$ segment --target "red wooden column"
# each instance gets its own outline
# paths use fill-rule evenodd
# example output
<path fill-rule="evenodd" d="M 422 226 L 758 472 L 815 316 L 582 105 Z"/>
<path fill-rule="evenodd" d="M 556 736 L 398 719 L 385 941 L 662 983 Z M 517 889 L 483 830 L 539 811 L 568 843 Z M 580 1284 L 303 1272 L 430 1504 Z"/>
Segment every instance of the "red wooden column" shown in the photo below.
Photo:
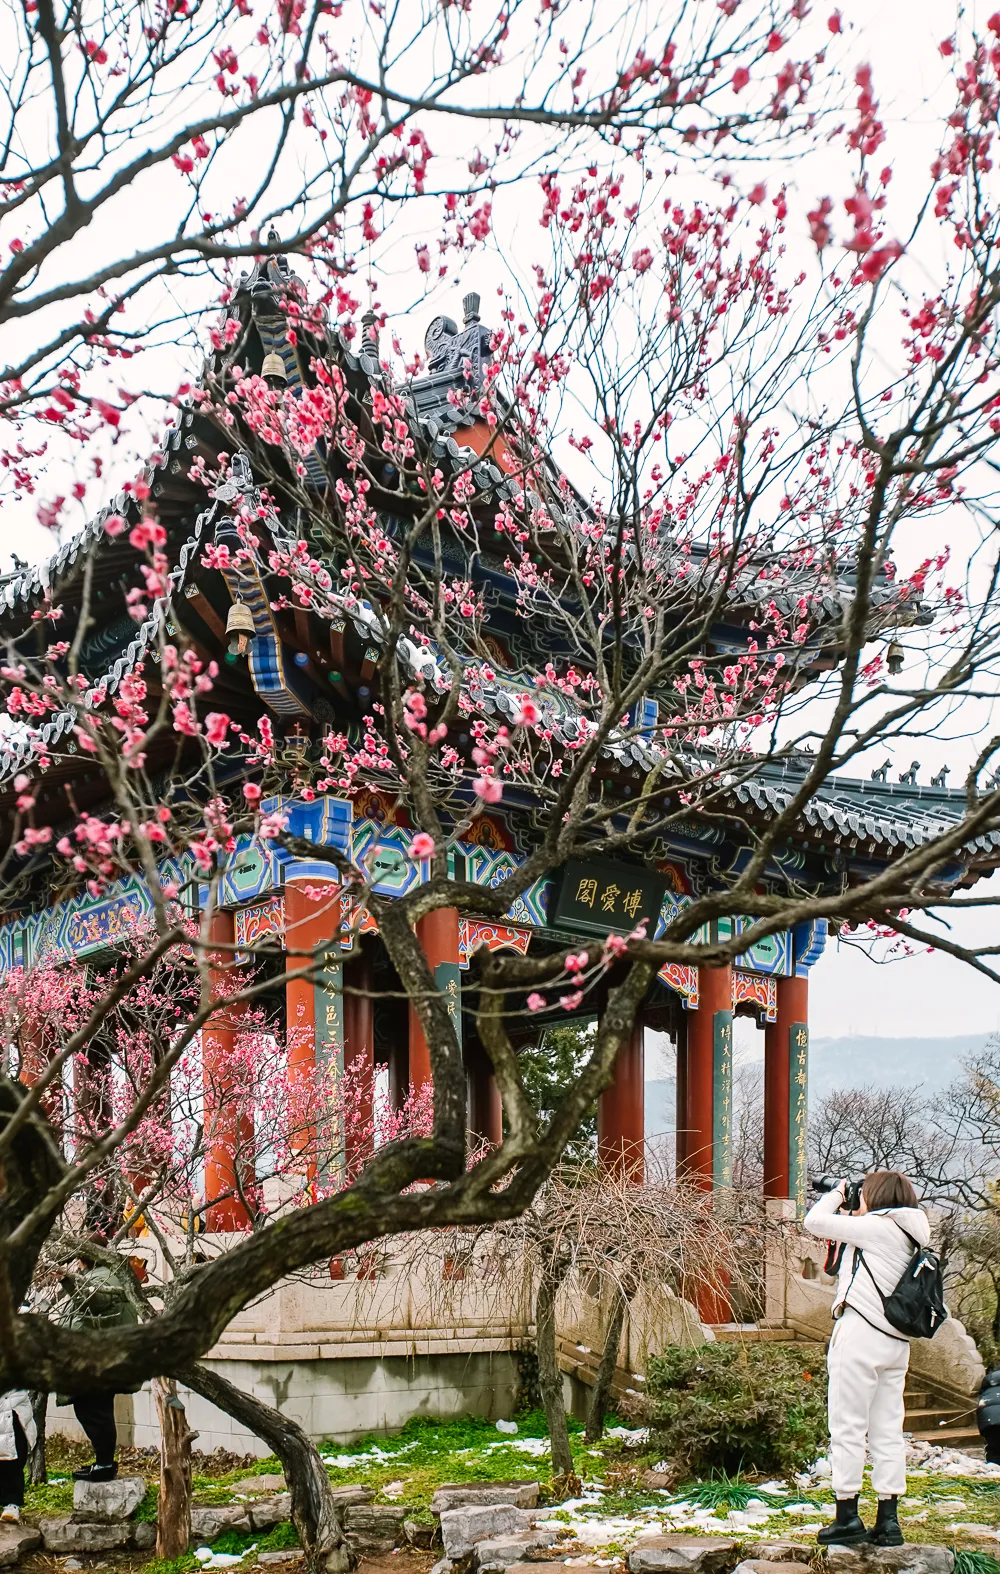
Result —
<path fill-rule="evenodd" d="M 459 914 L 455 908 L 440 908 L 424 916 L 416 925 L 416 932 L 437 988 L 448 995 L 456 1032 L 461 1044 L 461 1017 L 459 991 Z M 411 1002 L 409 1009 L 409 1075 L 410 1091 L 415 1093 L 432 1082 L 429 1048 L 418 1016 Z"/>
<path fill-rule="evenodd" d="M 644 1022 L 639 1012 L 630 1034 L 619 1050 L 614 1063 L 612 1083 L 600 1094 L 598 1102 L 598 1157 L 603 1164 L 615 1168 L 640 1185 L 643 1179 L 644 1167 Z"/>
<path fill-rule="evenodd" d="M 348 1180 L 355 1178 L 374 1150 L 373 1115 L 374 1074 L 374 1005 L 371 959 L 361 955 L 345 967 L 345 988 L 343 1010 L 345 1084 L 348 1096 L 345 1124 L 345 1160 Z"/>
<path fill-rule="evenodd" d="M 237 1156 L 244 1165 L 252 1152 L 253 1128 L 246 1116 L 238 1120 L 232 1093 L 234 1086 L 234 1047 L 243 1006 L 222 1007 L 202 1028 L 202 1051 L 205 1141 L 206 1145 L 205 1173 L 206 1229 L 223 1232 L 248 1228 L 250 1221 L 245 1205 L 236 1193 Z M 221 997 L 233 991 L 239 981 L 235 962 L 235 924 L 233 912 L 216 909 L 209 918 L 208 943 L 231 948 L 210 954 L 210 983 L 213 994 Z"/>
<path fill-rule="evenodd" d="M 721 1148 L 730 1111 L 723 1104 L 730 1098 L 727 1077 L 731 1063 L 732 1021 L 732 969 L 728 966 L 699 969 L 699 1009 L 688 1014 L 686 1070 L 687 1090 L 687 1132 L 685 1169 L 689 1177 L 705 1190 L 724 1180 L 724 1155 Z M 715 1151 L 717 1135 L 720 1139 L 720 1153 Z"/>
<path fill-rule="evenodd" d="M 808 978 L 804 976 L 777 979 L 777 1020 L 765 1026 L 764 1151 L 764 1191 L 767 1196 L 804 1200 L 806 1159 L 805 1137 L 808 1039 Z"/>
<path fill-rule="evenodd" d="M 339 886 L 335 882 L 312 878 L 289 881 L 285 887 L 285 951 L 307 953 L 300 956 L 286 955 L 286 1050 L 290 1090 L 302 1103 L 295 1121 L 300 1128 L 292 1136 L 291 1146 L 305 1156 L 309 1173 L 314 1173 L 316 1161 L 316 1131 L 309 1119 L 317 1062 L 317 1027 L 322 1035 L 326 1027 L 317 1021 L 317 995 L 322 999 L 322 986 L 316 983 L 323 960 L 322 946 L 339 944 L 341 916 Z"/>
<path fill-rule="evenodd" d="M 502 1102 L 492 1065 L 484 1050 L 479 1049 L 472 1058 L 469 1070 L 469 1125 L 472 1136 L 495 1147 L 502 1143 Z"/>

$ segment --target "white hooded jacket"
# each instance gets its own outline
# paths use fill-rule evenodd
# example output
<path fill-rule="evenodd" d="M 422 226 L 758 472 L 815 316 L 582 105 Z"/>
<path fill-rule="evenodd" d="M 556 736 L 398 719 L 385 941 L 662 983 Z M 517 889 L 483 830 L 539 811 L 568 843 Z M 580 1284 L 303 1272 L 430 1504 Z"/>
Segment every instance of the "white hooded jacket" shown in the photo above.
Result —
<path fill-rule="evenodd" d="M 13 1421 L 13 1417 L 16 1411 L 28 1444 L 29 1450 L 35 1446 L 37 1434 L 30 1397 L 26 1390 L 14 1389 L 0 1394 L 0 1459 L 9 1460 L 17 1459 L 17 1452 Z"/>
<path fill-rule="evenodd" d="M 881 1300 L 872 1281 L 872 1275 L 885 1297 L 894 1290 L 917 1246 L 928 1246 L 930 1239 L 930 1224 L 921 1208 L 898 1207 L 856 1216 L 836 1212 L 843 1202 L 842 1192 L 835 1190 L 822 1195 L 805 1217 L 804 1228 L 817 1237 L 847 1243 L 840 1269 L 833 1309 L 845 1304 L 853 1308 L 873 1327 L 898 1339 L 905 1337 L 886 1320 Z M 862 1248 L 865 1262 L 857 1261 L 851 1247 Z"/>

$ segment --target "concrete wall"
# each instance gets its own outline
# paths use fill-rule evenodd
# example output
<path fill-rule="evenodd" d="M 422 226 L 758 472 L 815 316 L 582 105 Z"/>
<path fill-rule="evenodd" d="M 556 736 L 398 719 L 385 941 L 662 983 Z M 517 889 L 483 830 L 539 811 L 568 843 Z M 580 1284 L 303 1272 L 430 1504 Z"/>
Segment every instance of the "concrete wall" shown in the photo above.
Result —
<path fill-rule="evenodd" d="M 494 1420 L 510 1416 L 516 1402 L 517 1372 L 515 1356 L 509 1351 L 426 1356 L 350 1357 L 323 1360 L 268 1362 L 211 1360 L 206 1363 L 237 1385 L 298 1421 L 313 1438 L 348 1444 L 371 1432 L 394 1432 L 415 1416 L 442 1419 L 471 1414 Z M 270 1451 L 255 1437 L 201 1397 L 181 1389 L 190 1424 L 198 1433 L 196 1449 L 213 1453 L 217 1448 L 262 1457 Z M 115 1403 L 121 1444 L 158 1448 L 159 1430 L 151 1394 L 146 1387 L 136 1395 L 119 1395 Z M 48 1431 L 83 1439 L 71 1410 L 50 1404 Z"/>

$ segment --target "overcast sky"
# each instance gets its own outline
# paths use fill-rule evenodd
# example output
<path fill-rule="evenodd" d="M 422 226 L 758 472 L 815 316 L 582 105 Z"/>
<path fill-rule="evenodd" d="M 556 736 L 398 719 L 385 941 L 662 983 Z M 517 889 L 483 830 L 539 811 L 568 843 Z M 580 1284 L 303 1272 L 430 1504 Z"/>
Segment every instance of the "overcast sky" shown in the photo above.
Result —
<path fill-rule="evenodd" d="M 939 952 L 874 964 L 856 950 L 832 940 L 812 975 L 810 1017 L 814 1036 L 872 1033 L 888 1036 L 939 1036 L 1000 1029 L 1000 988 Z M 922 189 L 940 122 L 937 110 L 948 74 L 937 45 L 953 28 L 958 6 L 948 0 L 839 0 L 852 60 L 870 60 L 890 139 L 887 149 L 895 168 L 893 195 L 901 201 Z M 32 509 L 21 506 L 0 518 L 0 550 L 38 558 L 52 551 L 53 539 L 35 523 Z M 841 182 L 834 154 L 821 149 L 807 159 L 773 173 L 811 197 L 831 188 L 840 193 Z M 409 350 L 418 342 L 433 311 L 445 308 L 458 317 L 461 288 L 480 288 L 485 296 L 495 287 L 503 259 L 501 253 L 475 260 L 476 274 L 451 289 L 455 298 L 428 305 L 405 338 Z M 968 747 L 955 759 L 939 740 L 921 750 L 921 781 L 946 760 L 957 773 L 968 754 Z M 992 937 L 1000 924 L 992 914 L 977 919 L 971 916 L 955 933 Z M 117 474 L 113 458 L 106 474 L 110 495 L 131 473 Z M 814 21 L 822 26 L 834 0 L 814 0 Z M 974 4 L 965 9 L 982 27 L 995 2 L 988 7 Z M 517 251 L 520 241 L 515 220 L 506 239 Z M 649 1073 L 654 1076 L 657 1057 L 653 1054 Z M 191 368 L 178 367 L 178 377 Z"/>

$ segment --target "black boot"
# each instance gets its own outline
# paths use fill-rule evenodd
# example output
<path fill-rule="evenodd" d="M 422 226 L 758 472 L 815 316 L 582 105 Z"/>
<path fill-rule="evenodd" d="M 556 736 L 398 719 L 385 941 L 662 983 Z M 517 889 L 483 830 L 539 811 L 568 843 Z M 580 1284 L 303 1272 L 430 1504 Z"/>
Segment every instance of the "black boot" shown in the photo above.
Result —
<path fill-rule="evenodd" d="M 104 1466 L 95 1462 L 87 1466 L 73 1472 L 73 1479 L 103 1482 L 114 1480 L 117 1476 L 117 1464 L 113 1462 Z"/>
<path fill-rule="evenodd" d="M 893 1496 L 888 1498 L 880 1498 L 878 1502 L 876 1524 L 867 1536 L 868 1543 L 885 1548 L 904 1545 L 904 1539 L 898 1519 L 898 1498 Z"/>
<path fill-rule="evenodd" d="M 858 1495 L 848 1498 L 837 1498 L 836 1503 L 836 1517 L 833 1523 L 822 1528 L 817 1535 L 817 1542 L 821 1545 L 853 1545 L 863 1543 L 868 1539 L 868 1533 L 858 1513 Z"/>

